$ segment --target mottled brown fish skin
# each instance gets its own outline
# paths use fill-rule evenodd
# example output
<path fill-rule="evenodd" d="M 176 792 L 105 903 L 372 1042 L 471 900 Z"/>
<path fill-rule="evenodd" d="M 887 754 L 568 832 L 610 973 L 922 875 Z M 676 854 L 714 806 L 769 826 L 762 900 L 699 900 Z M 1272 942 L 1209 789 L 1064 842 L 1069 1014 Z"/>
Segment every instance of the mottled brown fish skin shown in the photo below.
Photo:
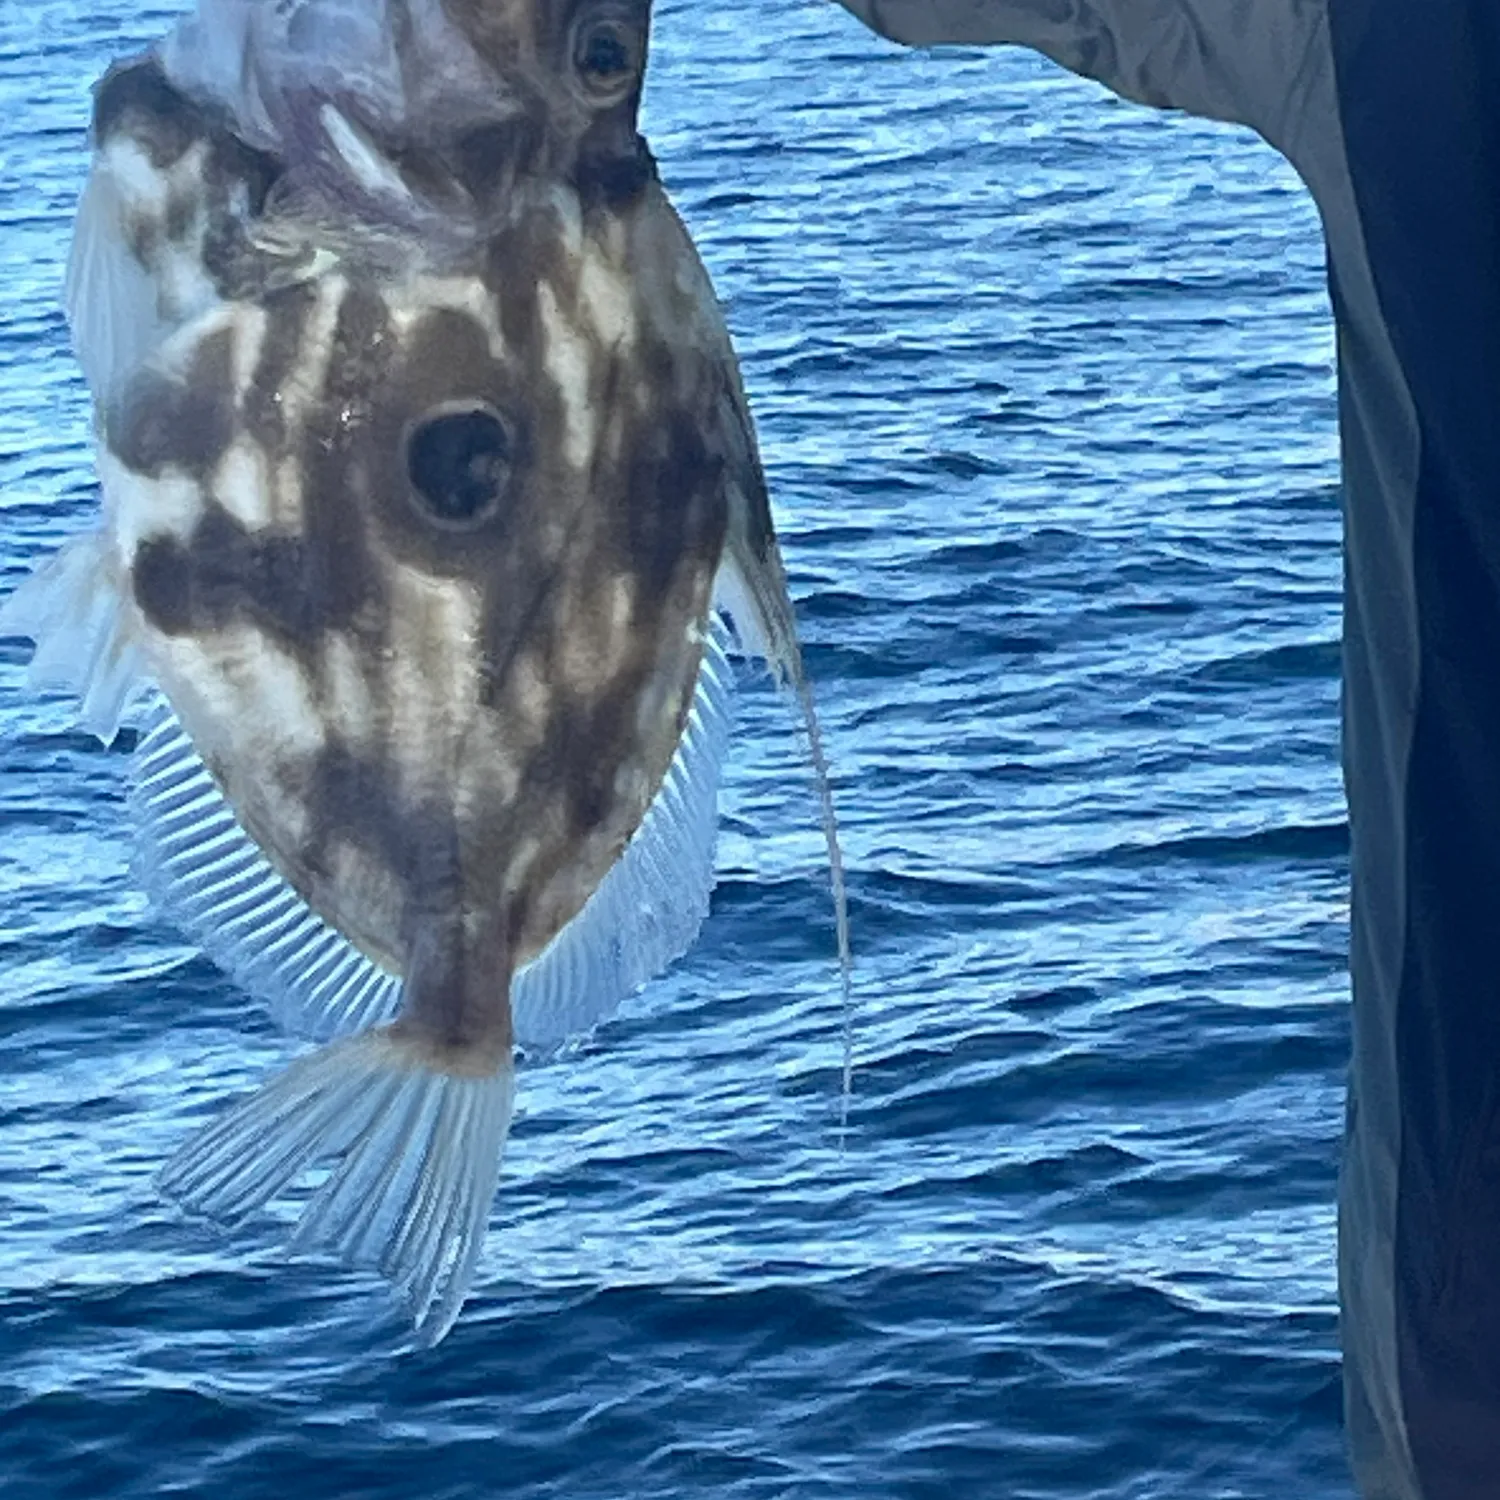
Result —
<path fill-rule="evenodd" d="M 188 99 L 169 83 L 158 60 L 150 56 L 113 65 L 95 88 L 92 128 L 95 150 L 105 150 L 114 142 L 125 142 L 140 149 L 155 170 L 170 179 L 195 148 L 201 148 L 202 160 L 160 204 L 132 213 L 123 228 L 136 260 L 154 277 L 160 277 L 164 256 L 192 249 L 219 294 L 227 299 L 248 289 L 262 269 L 261 261 L 246 241 L 243 224 L 262 211 L 282 169 L 273 157 L 240 141 L 232 134 L 222 113 Z"/>
<path fill-rule="evenodd" d="M 451 1071 L 483 1070 L 509 1053 L 508 979 L 576 914 L 639 824 L 673 757 L 690 704 L 710 595 L 730 526 L 731 491 L 766 499 L 732 356 L 701 272 L 634 127 L 650 8 L 643 4 L 447 1 L 449 11 L 527 110 L 489 131 L 414 149 L 422 173 L 449 173 L 477 201 L 489 194 L 497 225 L 472 260 L 437 282 L 349 267 L 239 301 L 185 350 L 129 385 L 104 415 L 108 451 L 126 480 L 152 496 L 192 485 L 198 505 L 136 535 L 126 558 L 134 599 L 165 686 L 241 820 L 313 909 L 407 981 L 400 1030 Z M 146 69 L 101 89 L 97 131 L 125 122 L 165 157 L 193 135 Z M 416 485 L 412 445 L 430 433 L 441 456 L 455 417 L 484 439 L 459 477 L 487 502 L 440 512 Z M 631 87 L 599 110 L 566 74 L 589 16 L 630 43 Z"/>

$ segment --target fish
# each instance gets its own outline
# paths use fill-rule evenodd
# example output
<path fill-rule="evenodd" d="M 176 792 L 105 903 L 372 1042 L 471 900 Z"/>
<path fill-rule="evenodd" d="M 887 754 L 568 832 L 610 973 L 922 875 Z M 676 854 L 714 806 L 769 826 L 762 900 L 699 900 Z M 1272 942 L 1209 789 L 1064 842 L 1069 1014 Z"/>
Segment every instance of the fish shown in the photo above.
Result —
<path fill-rule="evenodd" d="M 735 649 L 765 661 L 797 705 L 819 788 L 848 1018 L 849 928 L 829 778 L 751 415 L 721 306 L 638 127 L 651 24 L 650 0 L 202 0 L 154 48 L 112 66 L 94 90 L 91 168 L 79 201 L 64 297 L 75 350 L 93 398 L 101 513 L 4 602 L 0 633 L 33 639 L 32 684 L 72 694 L 81 723 L 107 743 L 138 713 L 129 799 L 138 876 L 167 913 L 295 1033 L 318 1043 L 198 1131 L 163 1166 L 158 1186 L 189 1213 L 237 1224 L 302 1188 L 289 1244 L 386 1277 L 426 1345 L 448 1334 L 474 1281 L 514 1107 L 517 1055 L 589 1029 L 692 943 L 707 912 Z"/>

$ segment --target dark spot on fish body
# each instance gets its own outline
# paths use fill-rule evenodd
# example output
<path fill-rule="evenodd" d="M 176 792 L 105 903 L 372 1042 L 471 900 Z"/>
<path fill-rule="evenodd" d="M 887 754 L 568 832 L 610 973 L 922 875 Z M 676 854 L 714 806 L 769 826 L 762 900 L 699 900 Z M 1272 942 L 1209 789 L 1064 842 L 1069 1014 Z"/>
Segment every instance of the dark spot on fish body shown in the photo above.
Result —
<path fill-rule="evenodd" d="M 717 557 L 723 543 L 728 516 L 724 487 L 724 455 L 708 447 L 701 422 L 690 412 L 674 408 L 666 413 L 662 424 L 643 433 L 629 461 L 627 494 L 619 513 L 620 542 L 626 565 L 638 580 L 647 599 L 664 593 L 682 564 Z"/>
<path fill-rule="evenodd" d="M 281 450 L 288 437 L 283 401 L 284 393 L 296 370 L 311 319 L 317 308 L 319 292 L 316 283 L 305 282 L 272 291 L 262 298 L 265 321 L 257 365 L 241 403 L 241 417 L 252 439 L 270 454 Z"/>
<path fill-rule="evenodd" d="M 572 835 L 579 836 L 600 829 L 617 801 L 615 778 L 619 762 L 608 751 L 637 748 L 636 707 L 647 674 L 638 668 L 591 702 L 578 703 L 571 714 L 562 714 L 557 749 L 558 761 L 566 770 L 566 796 L 564 805 Z"/>
<path fill-rule="evenodd" d="M 236 617 L 232 588 L 226 587 L 231 569 L 230 559 L 206 551 L 198 540 L 186 546 L 177 538 L 157 537 L 141 544 L 132 567 L 135 600 L 150 623 L 165 635 L 207 634 L 222 629 Z"/>
<path fill-rule="evenodd" d="M 485 208 L 505 200 L 518 179 L 537 170 L 547 143 L 546 117 L 542 109 L 534 107 L 503 121 L 485 124 L 460 133 L 452 148 L 452 169 L 455 176 L 476 203 Z"/>
<path fill-rule="evenodd" d="M 295 449 L 301 476 L 305 546 L 314 571 L 323 628 L 342 628 L 356 624 L 378 638 L 388 622 L 387 585 L 371 549 L 371 492 L 382 482 L 381 465 L 394 441 L 377 415 L 376 396 L 394 345 L 386 306 L 373 289 L 356 284 L 349 287 L 339 306 L 321 397 L 311 408 Z M 303 321 L 312 308 L 306 295 L 287 292 L 278 303 L 274 347 L 267 347 L 265 379 L 256 376 L 256 417 L 273 427 L 283 420 L 271 383 L 277 369 L 295 365 Z"/>
<path fill-rule="evenodd" d="M 151 538 L 139 545 L 132 563 L 132 582 L 135 601 L 148 621 L 161 633 L 170 637 L 182 636 L 196 628 L 193 605 L 191 561 L 186 550 L 177 538 Z"/>
<path fill-rule="evenodd" d="M 162 227 L 167 239 L 174 244 L 184 244 L 196 222 L 197 208 L 196 200 L 190 195 L 180 191 L 170 194 Z"/>
<path fill-rule="evenodd" d="M 259 548 L 252 544 L 243 527 L 217 505 L 209 504 L 186 547 L 185 567 L 179 570 L 188 592 L 188 612 L 197 631 L 216 631 L 255 613 L 253 580 L 256 574 Z"/>
<path fill-rule="evenodd" d="M 634 203 L 658 177 L 657 163 L 644 139 L 632 132 L 623 144 L 617 138 L 617 132 L 595 129 L 582 143 L 573 177 L 573 184 L 586 211 L 596 209 L 619 211 Z"/>
<path fill-rule="evenodd" d="M 317 560 L 310 557 L 302 537 L 283 533 L 252 534 L 219 505 L 209 503 L 188 541 L 166 536 L 148 538 L 137 550 L 132 566 L 134 597 L 149 623 L 168 636 L 220 631 L 234 624 L 251 624 L 284 645 L 307 647 L 331 626 L 328 595 Z"/>
<path fill-rule="evenodd" d="M 329 410 L 337 414 L 340 425 L 347 429 L 370 417 L 370 393 L 377 388 L 386 372 L 393 350 L 391 321 L 385 302 L 374 288 L 357 281 L 350 283 L 340 304 L 329 354 L 323 394 Z"/>
<path fill-rule="evenodd" d="M 307 644 L 342 621 L 348 612 L 348 605 L 322 584 L 322 573 L 337 571 L 317 566 L 329 560 L 312 558 L 302 537 L 273 534 L 245 546 L 243 575 L 228 581 L 244 590 L 253 619 L 288 643 Z"/>
<path fill-rule="evenodd" d="M 205 132 L 203 112 L 170 84 L 158 59 L 150 56 L 113 65 L 95 87 L 93 131 L 96 144 L 103 148 L 117 133 L 127 133 L 142 146 L 155 169 L 165 170 L 174 165 Z"/>
<path fill-rule="evenodd" d="M 231 182 L 245 185 L 251 214 L 259 213 L 282 168 L 273 156 L 243 142 L 234 134 L 227 112 L 197 103 L 172 85 L 157 57 L 150 55 L 113 65 L 95 87 L 92 129 L 95 147 L 103 148 L 118 135 L 127 135 L 142 147 L 154 168 L 164 172 L 174 167 L 195 143 L 209 142 L 208 180 L 221 186 Z"/>
<path fill-rule="evenodd" d="M 491 1065 L 509 1056 L 514 1039 L 509 993 L 514 964 L 514 915 L 503 899 L 475 909 L 462 905 L 414 914 L 407 943 L 402 1014 L 392 1030 L 420 1040 L 429 1049 L 438 1065 L 461 1070 Z"/>
<path fill-rule="evenodd" d="M 581 778 L 577 778 L 571 786 L 567 806 L 573 828 L 580 832 L 594 831 L 603 824 L 615 801 L 615 792 L 612 780 L 607 774 L 604 767 L 596 760 Z"/>
<path fill-rule="evenodd" d="M 548 283 L 563 257 L 559 227 L 540 214 L 527 216 L 519 223 L 508 227 L 490 241 L 483 279 L 497 300 L 502 335 L 519 363 L 537 370 L 545 358 L 546 336 L 540 309 L 540 288 Z M 557 413 L 560 423 L 563 415 L 559 406 Z"/>
<path fill-rule="evenodd" d="M 301 854 L 308 871 L 325 878 L 332 874 L 330 855 L 336 843 L 343 839 L 365 848 L 405 883 L 410 877 L 409 845 L 411 841 L 402 799 L 398 796 L 394 773 L 386 762 L 371 755 L 358 754 L 337 740 L 329 740 L 315 760 L 305 802 L 313 823 Z"/>
<path fill-rule="evenodd" d="M 122 230 L 126 245 L 137 262 L 151 273 L 155 274 L 163 240 L 163 223 L 155 216 L 127 210 L 122 217 Z"/>
<path fill-rule="evenodd" d="M 131 381 L 105 418 L 105 434 L 110 452 L 126 467 L 141 475 L 160 477 L 169 467 L 179 469 L 202 483 L 226 453 L 235 432 L 235 408 L 232 372 L 234 346 L 232 331 L 226 328 L 205 337 L 182 372 L 172 375 L 148 369 Z"/>
<path fill-rule="evenodd" d="M 248 213 L 254 218 L 262 213 L 273 188 L 282 176 L 282 165 L 275 156 L 247 144 L 232 133 L 226 122 L 220 122 L 211 135 L 208 177 L 221 200 L 227 200 L 230 186 L 244 186 Z"/>

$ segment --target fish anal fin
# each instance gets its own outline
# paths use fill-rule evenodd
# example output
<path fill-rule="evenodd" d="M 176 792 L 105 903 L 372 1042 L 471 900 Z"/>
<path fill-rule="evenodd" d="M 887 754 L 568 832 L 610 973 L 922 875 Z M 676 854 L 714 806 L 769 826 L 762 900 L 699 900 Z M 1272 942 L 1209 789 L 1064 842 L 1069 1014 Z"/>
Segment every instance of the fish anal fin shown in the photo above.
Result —
<path fill-rule="evenodd" d="M 324 1041 L 392 1019 L 400 1003 L 400 981 L 314 913 L 238 823 L 231 808 L 164 698 L 157 694 L 147 705 L 131 769 L 129 803 L 137 828 L 135 875 L 165 916 L 201 945 L 210 958 L 269 1006 L 288 1031 Z"/>

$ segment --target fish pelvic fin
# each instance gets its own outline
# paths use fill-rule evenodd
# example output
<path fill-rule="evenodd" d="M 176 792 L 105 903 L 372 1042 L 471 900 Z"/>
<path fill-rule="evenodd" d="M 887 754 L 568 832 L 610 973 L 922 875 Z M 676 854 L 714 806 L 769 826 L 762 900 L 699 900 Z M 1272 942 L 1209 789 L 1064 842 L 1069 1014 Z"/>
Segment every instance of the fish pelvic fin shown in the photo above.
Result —
<path fill-rule="evenodd" d="M 430 1047 L 390 1027 L 341 1040 L 296 1061 L 189 1139 L 157 1176 L 159 1191 L 192 1213 L 230 1222 L 244 1220 L 289 1188 L 308 1169 L 327 1164 L 328 1175 L 306 1203 L 289 1241 L 293 1252 L 331 1255 L 349 1267 L 376 1272 L 392 1284 L 408 1308 L 420 1344 L 435 1345 L 450 1331 L 468 1293 L 486 1232 L 513 1108 L 515 1070 L 509 1057 L 470 1069 L 444 1069 Z"/>
<path fill-rule="evenodd" d="M 28 684 L 36 691 L 60 690 L 77 698 L 79 724 L 107 745 L 115 739 L 123 716 L 142 681 L 145 666 L 121 591 L 115 557 L 103 532 L 93 531 L 71 539 L 43 564 L 0 607 L 0 636 L 29 638 L 37 644 L 28 672 Z"/>

